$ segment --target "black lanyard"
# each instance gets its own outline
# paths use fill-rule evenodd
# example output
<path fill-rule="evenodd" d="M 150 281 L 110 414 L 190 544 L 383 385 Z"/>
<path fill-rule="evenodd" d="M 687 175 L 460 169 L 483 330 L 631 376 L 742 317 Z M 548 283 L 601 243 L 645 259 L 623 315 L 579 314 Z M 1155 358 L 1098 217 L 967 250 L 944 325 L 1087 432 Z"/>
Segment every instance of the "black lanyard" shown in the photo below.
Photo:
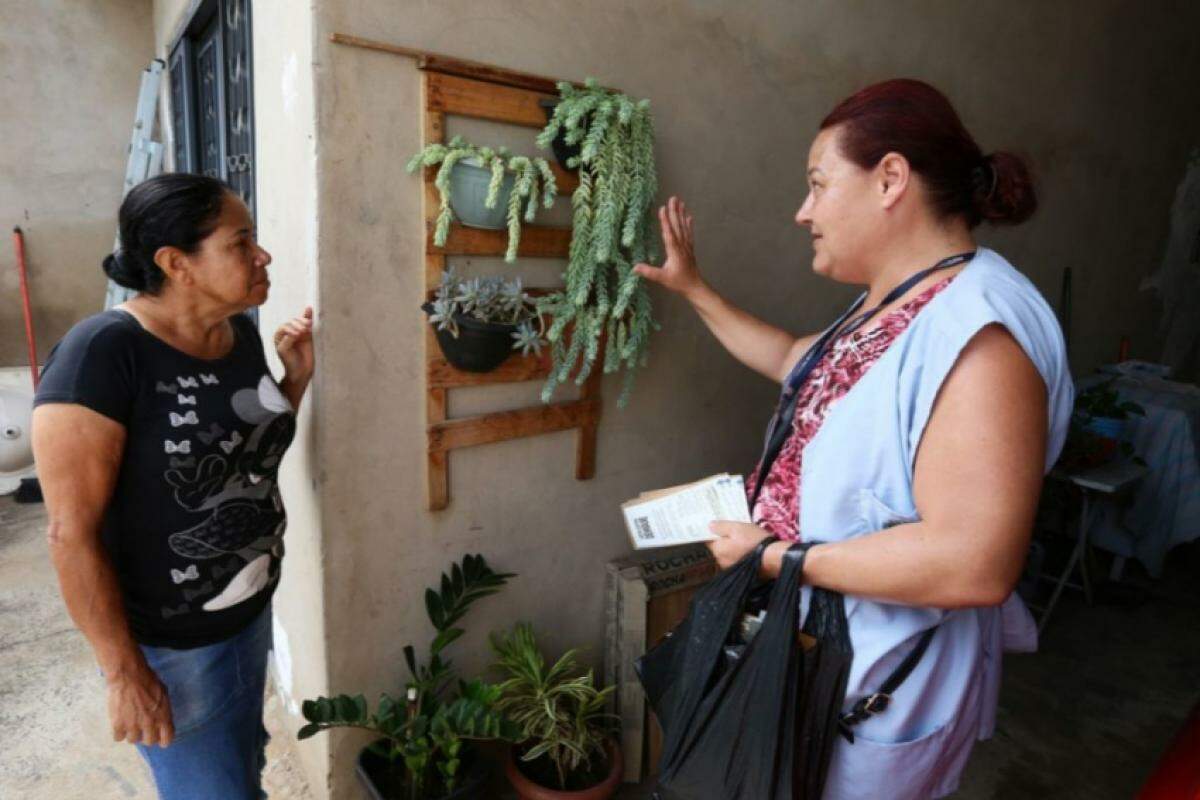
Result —
<path fill-rule="evenodd" d="M 770 468 L 789 436 L 801 389 L 834 340 L 843 335 L 855 332 L 875 316 L 878 311 L 901 297 L 932 273 L 968 262 L 975 256 L 976 250 L 948 257 L 913 275 L 889 292 L 883 300 L 873 308 L 843 325 L 861 306 L 865 300 L 865 294 L 854 302 L 817 340 L 797 363 L 784 383 L 779 404 L 769 427 L 764 452 L 756 478 L 754 493 L 750 503 L 752 510 Z"/>

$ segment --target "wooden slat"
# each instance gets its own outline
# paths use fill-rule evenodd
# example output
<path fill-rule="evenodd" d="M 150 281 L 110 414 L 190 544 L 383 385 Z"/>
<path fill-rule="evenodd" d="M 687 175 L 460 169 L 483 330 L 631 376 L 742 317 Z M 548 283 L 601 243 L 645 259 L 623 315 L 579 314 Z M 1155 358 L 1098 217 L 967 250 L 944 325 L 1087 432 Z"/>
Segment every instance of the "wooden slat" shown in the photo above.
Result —
<path fill-rule="evenodd" d="M 446 508 L 449 502 L 449 470 L 447 453 L 431 451 L 427 452 L 427 507 L 431 510 L 440 510 Z M 427 384 L 426 391 L 426 412 L 427 424 L 435 424 L 447 419 L 447 396 L 445 388 Z M 427 290 L 437 285 L 446 266 L 445 255 L 430 253 L 427 248 L 424 258 L 424 281 Z M 423 137 L 426 144 L 445 141 L 445 116 L 435 112 L 426 112 L 423 117 L 424 125 Z M 427 227 L 437 217 L 439 200 L 435 187 L 426 182 L 422 200 L 422 211 Z M 426 325 L 426 358 L 430 359 L 440 352 L 431 326 Z M 429 82 L 423 81 L 423 92 L 427 91 Z"/>
<path fill-rule="evenodd" d="M 427 453 L 427 506 L 429 510 L 442 510 L 448 506 L 449 496 L 448 453 L 431 449 Z M 427 393 L 427 424 L 438 424 L 446 419 L 446 389 L 428 388 Z"/>
<path fill-rule="evenodd" d="M 587 423 L 580 427 L 576 435 L 576 463 L 575 476 L 577 480 L 585 480 L 593 478 L 595 473 L 597 438 L 597 428 L 601 413 L 600 389 L 603 376 L 601 364 L 596 364 L 592 373 L 584 383 L 581 396 L 582 401 L 594 403 L 595 411 Z M 600 342 L 600 352 L 604 353 L 604 341 Z"/>
<path fill-rule="evenodd" d="M 429 360 L 427 372 L 429 387 L 450 388 L 531 381 L 544 379 L 550 374 L 551 364 L 548 352 L 544 352 L 540 357 L 514 355 L 493 371 L 482 373 L 477 373 L 458 370 L 442 357 L 433 357 Z"/>
<path fill-rule="evenodd" d="M 422 201 L 422 213 L 428 230 L 435 223 L 440 207 L 440 197 L 436 187 L 430 179 L 424 182 Z M 444 115 L 436 112 L 425 112 L 424 117 L 424 144 L 428 144 L 444 142 L 446 137 Z M 427 289 L 439 285 L 441 278 L 441 274 L 445 267 L 445 257 L 441 254 L 434 254 L 426 247 L 425 272 L 425 282 Z M 423 82 L 423 91 L 428 92 L 428 80 Z"/>
<path fill-rule="evenodd" d="M 493 66 L 434 54 L 427 54 L 417 62 L 420 69 L 512 88 L 517 88 L 553 96 L 558 96 L 557 81 L 552 79 Z M 580 88 L 583 84 L 576 83 Z"/>
<path fill-rule="evenodd" d="M 552 288 L 546 287 L 524 287 L 524 293 L 534 298 L 537 298 L 562 291 L 562 287 L 556 287 Z M 437 286 L 435 285 L 428 290 L 426 299 L 432 300 L 436 295 Z M 571 328 L 568 325 L 568 330 Z"/>
<path fill-rule="evenodd" d="M 384 52 L 416 59 L 419 68 L 498 84 L 522 88 L 549 94 L 557 94 L 557 83 L 555 79 L 472 61 L 340 33 L 333 33 L 330 38 L 335 43 Z M 582 88 L 582 82 L 572 82 Z"/>
<path fill-rule="evenodd" d="M 488 230 L 463 226 L 456 223 L 451 225 L 444 247 L 439 248 L 433 242 L 434 224 L 427 221 L 427 252 L 448 255 L 490 256 L 503 257 L 508 247 L 508 235 L 506 230 Z M 517 253 L 519 257 L 532 258 L 567 258 L 571 239 L 571 229 L 528 225 L 523 225 Z"/>
<path fill-rule="evenodd" d="M 557 96 L 518 88 L 486 83 L 456 76 L 433 72 L 425 72 L 428 89 L 425 99 L 427 110 L 449 114 L 488 120 L 541 129 L 545 126 L 547 120 L 545 111 L 539 106 L 539 99 L 553 99 Z"/>
<path fill-rule="evenodd" d="M 562 168 L 552 156 L 548 155 L 547 158 L 551 168 L 555 175 L 557 191 L 560 196 L 570 198 L 579 186 L 579 180 L 578 171 L 569 171 Z"/>
<path fill-rule="evenodd" d="M 571 429 L 592 422 L 599 408 L 595 400 L 582 400 L 570 403 L 534 407 L 430 424 L 428 428 L 428 445 L 431 452 L 444 451 Z"/>

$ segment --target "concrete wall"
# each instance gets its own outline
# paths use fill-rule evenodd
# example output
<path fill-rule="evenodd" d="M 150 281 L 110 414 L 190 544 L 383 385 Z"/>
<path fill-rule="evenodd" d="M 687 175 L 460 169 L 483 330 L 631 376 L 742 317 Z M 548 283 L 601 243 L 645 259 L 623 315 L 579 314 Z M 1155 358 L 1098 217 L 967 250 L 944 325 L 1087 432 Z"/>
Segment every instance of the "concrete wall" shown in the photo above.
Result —
<path fill-rule="evenodd" d="M 629 549 L 616 506 L 639 491 L 722 470 L 750 470 L 776 389 L 727 358 L 685 306 L 658 294 L 659 336 L 628 411 L 614 409 L 615 387 L 609 383 L 594 481 L 573 480 L 573 437 L 568 432 L 452 453 L 451 507 L 435 515 L 425 511 L 420 185 L 401 168 L 421 143 L 419 76 L 410 60 L 330 44 L 328 33 L 344 32 L 556 77 L 594 77 L 654 102 L 662 190 L 683 195 L 696 212 L 701 267 L 734 302 L 795 331 L 811 331 L 830 319 L 853 292 L 811 277 L 808 238 L 790 221 L 804 194 L 805 154 L 820 118 L 838 99 L 869 82 L 895 76 L 919 76 L 946 90 L 985 149 L 1023 149 L 1039 167 L 1044 207 L 1033 223 L 1008 232 L 983 231 L 982 239 L 1010 257 L 1055 302 L 1063 266 L 1075 268 L 1076 371 L 1114 356 L 1120 334 L 1133 336 L 1135 357 L 1154 354 L 1153 304 L 1135 289 L 1160 254 L 1172 192 L 1200 129 L 1192 77 L 1200 63 L 1192 34 L 1200 17 L 1193 5 L 1102 2 L 1043 4 L 816 1 L 555 3 L 518 0 L 480 4 L 466 0 L 396 4 L 377 0 L 319 3 L 316 24 L 319 242 L 323 369 L 318 428 L 329 683 L 333 691 L 395 691 L 403 681 L 401 645 L 429 641 L 421 590 L 463 552 L 478 552 L 521 578 L 465 619 L 469 634 L 455 646 L 455 662 L 470 672 L 486 662 L 485 631 L 523 619 L 534 621 L 552 650 L 586 644 L 595 660 L 601 644 L 603 563 Z M 451 416 L 536 402 L 537 385 L 451 392 Z M 352 796 L 351 762 L 361 738 L 334 739 L 333 797 Z M 526 274 L 545 273 L 546 264 L 518 266 Z M 465 266 L 492 272 L 492 262 Z"/>
<path fill-rule="evenodd" d="M 0 93 L 5 105 L 0 121 L 0 222 L 4 242 L 0 247 L 0 365 L 27 364 L 17 271 L 9 234 L 15 224 L 25 231 L 37 339 L 41 358 L 76 321 L 103 309 L 105 283 L 100 260 L 112 250 L 130 136 L 141 72 L 153 56 L 150 0 L 14 0 L 0 4 Z"/>
<path fill-rule="evenodd" d="M 310 9 L 290 0 L 255 0 L 252 7 L 256 140 L 258 239 L 273 254 L 271 296 L 260 310 L 260 327 L 267 341 L 282 320 L 299 314 L 305 305 L 313 305 L 320 315 L 316 279 L 316 190 L 315 121 L 313 99 L 312 16 Z M 321 494 L 317 481 L 321 468 L 314 420 L 325 413 L 322 397 L 328 354 L 318 333 L 318 374 L 301 410 L 296 438 L 281 468 L 280 481 L 289 516 L 283 577 L 274 599 L 275 646 L 271 664 L 276 686 L 293 721 L 299 719 L 299 700 L 327 691 L 325 625 L 322 586 Z M 163 58 L 198 5 L 196 0 L 155 0 L 156 49 Z M 327 740 L 319 738 L 298 752 L 315 797 L 326 797 L 325 779 L 330 770 Z M 276 375 L 283 372 L 268 344 L 267 351 Z M 297 721 L 288 733 L 299 729 Z"/>
<path fill-rule="evenodd" d="M 261 309 L 261 329 L 267 338 L 281 322 L 312 304 L 317 315 L 317 376 L 301 409 L 297 437 L 281 470 L 281 485 L 288 508 L 287 557 L 283 578 L 275 599 L 275 644 L 273 662 L 276 685 L 293 720 L 292 733 L 300 728 L 299 705 L 304 698 L 327 692 L 327 632 L 322 587 L 324 553 L 331 543 L 322 533 L 323 494 L 318 487 L 323 468 L 320 419 L 339 413 L 328 401 L 328 381 L 335 373 L 325 370 L 336 358 L 323 335 L 323 308 L 317 288 L 317 171 L 313 81 L 312 14 L 293 0 L 257 0 L 253 5 L 258 237 L 273 255 L 271 297 Z M 328 740 L 318 740 L 299 749 L 300 758 L 316 798 L 325 797 L 325 779 L 330 770 Z M 268 346 L 277 375 L 283 371 Z"/>

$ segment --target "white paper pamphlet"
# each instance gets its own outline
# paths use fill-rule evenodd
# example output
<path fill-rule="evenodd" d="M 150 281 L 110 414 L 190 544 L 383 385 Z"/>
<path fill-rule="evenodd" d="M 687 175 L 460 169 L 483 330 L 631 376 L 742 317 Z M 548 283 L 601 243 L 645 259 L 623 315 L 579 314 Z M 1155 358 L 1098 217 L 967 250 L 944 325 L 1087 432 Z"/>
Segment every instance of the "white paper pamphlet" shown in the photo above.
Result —
<path fill-rule="evenodd" d="M 716 538 L 709 530 L 709 523 L 716 521 L 751 522 L 743 476 L 721 473 L 690 484 L 644 493 L 637 498 L 622 504 L 622 510 L 635 550 L 710 541 Z"/>

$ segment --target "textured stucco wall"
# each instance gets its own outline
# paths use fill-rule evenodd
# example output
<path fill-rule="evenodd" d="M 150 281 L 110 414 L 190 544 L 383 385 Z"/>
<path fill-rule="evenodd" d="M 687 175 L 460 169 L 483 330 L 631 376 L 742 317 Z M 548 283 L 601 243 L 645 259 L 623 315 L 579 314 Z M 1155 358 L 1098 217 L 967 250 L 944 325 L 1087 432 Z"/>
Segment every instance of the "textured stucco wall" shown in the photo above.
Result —
<path fill-rule="evenodd" d="M 260 311 L 260 328 L 267 343 L 278 324 L 312 304 L 320 315 L 316 278 L 316 142 L 313 98 L 312 13 L 308 5 L 286 0 L 256 0 L 253 4 L 253 38 L 258 240 L 273 255 L 271 295 Z M 328 353 L 318 332 L 317 345 L 318 374 L 301 409 L 296 438 L 282 466 L 280 482 L 289 516 L 283 577 L 274 599 L 275 646 L 271 664 L 277 688 L 292 720 L 289 733 L 299 729 L 299 703 L 303 698 L 326 692 L 326 641 L 322 581 L 321 495 L 317 480 L 321 471 L 316 422 L 325 412 L 322 397 Z M 196 8 L 197 0 L 156 0 L 155 11 L 156 48 L 162 57 Z M 326 778 L 330 771 L 328 741 L 318 738 L 298 751 L 314 797 L 327 796 Z M 283 374 L 268 342 L 266 349 L 276 374 Z"/>
<path fill-rule="evenodd" d="M 300 313 L 305 305 L 313 305 L 318 316 L 317 339 L 318 372 L 300 413 L 298 434 L 281 471 L 281 484 L 289 514 L 285 574 L 275 598 L 275 648 L 273 660 L 275 680 L 293 720 L 292 733 L 300 728 L 299 705 L 303 699 L 326 691 L 328 649 L 322 585 L 323 555 L 330 542 L 322 536 L 322 495 L 317 486 L 322 470 L 319 431 L 322 417 L 338 413 L 326 400 L 327 379 L 333 375 L 324 368 L 335 359 L 323 336 L 322 306 L 318 301 L 316 248 L 318 219 L 317 206 L 311 11 L 292 0 L 257 0 L 253 6 L 258 237 L 273 255 L 271 297 L 261 310 L 261 330 L 268 339 L 280 322 Z M 318 740 L 298 750 L 315 797 L 325 797 L 329 755 L 328 740 Z M 283 373 L 268 345 L 277 374 Z"/>
<path fill-rule="evenodd" d="M 25 231 L 36 332 L 41 360 L 72 324 L 103 309 L 105 280 L 99 263 L 112 249 L 132 124 L 141 73 L 153 56 L 150 0 L 14 0 L 0 4 L 0 95 L 5 101 L 0 121 L 0 209 L 0 366 L 27 364 L 18 279 L 10 233 L 15 224 Z"/>
<path fill-rule="evenodd" d="M 662 188 L 683 195 L 696 212 L 701 266 L 722 292 L 762 317 L 797 331 L 811 331 L 829 319 L 853 293 L 810 276 L 808 237 L 790 221 L 802 198 L 806 150 L 820 118 L 837 100 L 868 82 L 895 76 L 924 77 L 948 93 L 985 149 L 1017 148 L 1032 156 L 1041 179 L 1043 210 L 1024 228 L 981 235 L 1028 273 L 1055 303 L 1062 267 L 1075 267 L 1076 371 L 1114 356 L 1120 334 L 1133 336 L 1135 357 L 1154 351 L 1153 304 L 1135 288 L 1160 254 L 1172 192 L 1200 126 L 1190 75 L 1197 74 L 1196 9 L 1184 3 L 1143 6 L 1114 2 L 1029 3 L 719 2 L 413 2 L 399 6 L 378 0 L 319 3 L 316 23 L 319 255 L 325 362 L 319 431 L 330 686 L 336 691 L 394 691 L 403 681 L 400 647 L 411 639 L 424 648 L 429 633 L 420 593 L 453 558 L 482 551 L 496 567 L 522 573 L 510 588 L 472 613 L 455 661 L 470 671 L 485 663 L 484 632 L 519 619 L 533 620 L 553 650 L 582 643 L 597 659 L 602 640 L 602 563 L 628 550 L 617 503 L 642 490 L 718 471 L 750 469 L 775 389 L 727 358 L 687 308 L 673 298 L 656 295 L 661 332 L 628 411 L 614 409 L 615 386 L 608 384 L 595 481 L 572 480 L 573 436 L 567 432 L 452 453 L 450 509 L 434 514 L 424 511 L 424 423 L 420 187 L 401 167 L 421 143 L 419 75 L 410 60 L 329 44 L 328 33 L 345 32 L 551 76 L 579 79 L 591 75 L 654 103 Z M 451 416 L 536 402 L 537 384 L 451 393 Z M 334 797 L 352 795 L 351 762 L 360 738 L 334 740 Z M 543 275 L 547 265 L 529 263 L 517 269 Z M 463 266 L 492 272 L 491 262 Z"/>

